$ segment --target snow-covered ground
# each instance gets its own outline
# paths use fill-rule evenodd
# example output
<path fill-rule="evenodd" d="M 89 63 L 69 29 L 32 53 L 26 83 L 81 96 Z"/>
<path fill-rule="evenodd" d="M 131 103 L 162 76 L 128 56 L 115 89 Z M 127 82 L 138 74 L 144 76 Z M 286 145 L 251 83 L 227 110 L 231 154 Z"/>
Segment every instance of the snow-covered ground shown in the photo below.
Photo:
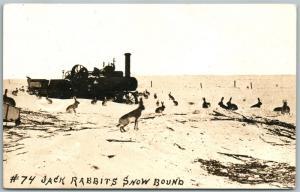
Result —
<path fill-rule="evenodd" d="M 17 97 L 12 95 L 11 91 L 22 86 L 26 86 L 26 80 L 4 80 L 3 89 L 9 89 L 8 95 L 16 100 L 17 106 L 21 108 L 21 125 L 17 127 L 3 127 L 3 179 L 4 187 L 13 188 L 35 187 L 64 188 L 129 188 L 269 188 L 295 187 L 296 146 L 295 129 L 261 123 L 246 123 L 242 116 L 264 121 L 275 119 L 296 126 L 296 76 L 158 76 L 138 77 L 139 85 L 138 90 L 143 92 L 146 88 L 151 94 L 149 98 L 144 100 L 145 109 L 139 121 L 139 130 L 133 130 L 133 123 L 124 128 L 128 131 L 122 134 L 117 126 L 120 117 L 138 106 L 108 102 L 106 106 L 102 106 L 100 101 L 95 105 L 90 104 L 91 100 L 78 98 L 79 103 L 76 114 L 65 112 L 67 106 L 73 103 L 73 99 L 52 99 L 53 103 L 49 105 L 45 98 L 40 99 L 25 92 L 19 92 Z M 239 109 L 234 113 L 222 109 L 217 105 L 223 95 L 225 103 L 232 97 L 232 102 L 238 105 Z M 276 107 L 282 106 L 282 99 L 286 99 L 291 110 L 290 114 L 283 115 L 272 111 Z M 163 114 L 155 114 L 156 100 L 152 97 L 155 92 L 158 96 L 158 100 L 163 101 L 166 107 Z M 53 177 L 65 177 L 63 185 L 61 181 L 56 184 L 53 179 L 46 185 L 41 180 L 44 176 Z M 207 109 L 202 109 L 202 100 L 203 96 L 212 106 Z M 249 107 L 257 102 L 258 96 L 263 103 L 261 109 Z M 169 91 L 180 104 L 176 107 L 168 97 Z M 27 179 L 21 184 L 23 180 L 22 176 L 36 176 L 30 185 Z M 21 177 L 15 182 L 11 182 L 10 177 L 17 174 Z M 219 117 L 215 112 L 227 115 L 229 117 Z M 140 183 L 142 179 L 149 179 L 149 183 Z M 235 79 L 237 87 L 232 87 Z M 163 179 L 172 182 L 166 184 Z M 249 88 L 252 81 L 253 89 Z"/>

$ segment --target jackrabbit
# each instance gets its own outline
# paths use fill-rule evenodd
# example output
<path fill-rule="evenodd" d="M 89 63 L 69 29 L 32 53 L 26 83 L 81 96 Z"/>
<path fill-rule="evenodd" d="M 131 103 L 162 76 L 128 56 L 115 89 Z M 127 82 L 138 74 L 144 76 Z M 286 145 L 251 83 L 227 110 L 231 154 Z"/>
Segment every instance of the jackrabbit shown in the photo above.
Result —
<path fill-rule="evenodd" d="M 221 108 L 225 109 L 229 109 L 227 108 L 229 107 L 223 104 L 224 97 L 222 97 L 220 102 L 218 104 Z"/>
<path fill-rule="evenodd" d="M 255 104 L 250 107 L 252 108 L 260 108 L 262 104 L 262 101 L 261 103 L 260 98 L 256 98 L 258 99 L 258 102 Z"/>
<path fill-rule="evenodd" d="M 203 97 L 203 101 L 202 108 L 209 108 L 210 107 L 210 103 L 205 101 L 207 100 Z"/>
<path fill-rule="evenodd" d="M 76 113 L 76 110 L 75 110 L 78 106 L 78 105 L 81 103 L 77 101 L 75 96 L 74 98 L 74 103 L 70 105 L 66 108 L 66 112 L 70 113 L 70 112 L 74 111 L 72 112 Z"/>
<path fill-rule="evenodd" d="M 286 113 L 290 114 L 290 107 L 287 105 L 287 101 L 285 100 L 283 100 L 283 106 L 281 107 L 277 107 L 272 110 L 275 111 L 283 113 L 281 114 L 286 114 Z"/>
<path fill-rule="evenodd" d="M 16 103 L 14 99 L 10 97 L 7 96 L 7 94 L 8 90 L 6 89 L 5 88 L 5 92 L 3 96 L 3 103 L 5 103 L 14 107 L 16 106 Z"/>
<path fill-rule="evenodd" d="M 18 88 L 15 89 L 17 90 L 12 91 L 12 94 L 15 96 L 17 96 L 18 92 Z"/>
<path fill-rule="evenodd" d="M 164 110 L 165 109 L 164 102 L 161 102 L 161 106 L 157 108 L 156 107 L 155 113 L 162 113 Z"/>
<path fill-rule="evenodd" d="M 147 88 L 145 91 L 145 95 L 146 93 L 149 97 L 150 96 L 150 92 L 148 92 Z"/>
<path fill-rule="evenodd" d="M 171 91 L 168 95 L 169 96 L 169 100 L 175 100 L 175 98 L 171 95 Z"/>
<path fill-rule="evenodd" d="M 21 86 L 22 87 L 18 89 L 20 90 L 18 91 L 25 92 L 25 90 L 24 86 Z"/>
<path fill-rule="evenodd" d="M 235 104 L 231 103 L 232 97 L 230 97 L 229 102 L 228 100 L 227 105 L 229 110 L 233 110 L 233 111 L 238 109 L 238 106 Z"/>
<path fill-rule="evenodd" d="M 135 123 L 134 128 L 136 130 L 138 130 L 138 120 L 141 115 L 142 112 L 145 108 L 143 104 L 143 101 L 141 97 L 140 99 L 138 108 L 122 116 L 119 120 L 119 124 L 116 126 L 119 127 L 120 125 L 120 130 L 121 132 L 125 132 L 127 131 L 123 128 L 126 126 L 130 123 L 133 122 Z"/>

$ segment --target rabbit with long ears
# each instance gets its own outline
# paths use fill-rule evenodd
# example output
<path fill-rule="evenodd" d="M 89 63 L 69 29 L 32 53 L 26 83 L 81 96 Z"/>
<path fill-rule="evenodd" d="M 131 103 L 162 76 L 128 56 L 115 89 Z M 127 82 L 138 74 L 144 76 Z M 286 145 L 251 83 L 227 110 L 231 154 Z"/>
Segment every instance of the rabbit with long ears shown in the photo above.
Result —
<path fill-rule="evenodd" d="M 69 113 L 73 111 L 75 114 L 76 112 L 76 110 L 75 110 L 78 106 L 80 103 L 80 102 L 76 100 L 76 97 L 74 97 L 74 103 L 70 105 L 66 108 L 66 112 L 70 112 Z"/>
<path fill-rule="evenodd" d="M 161 102 L 161 106 L 157 108 L 156 107 L 155 113 L 162 113 L 164 110 L 165 109 L 164 102 Z"/>
<path fill-rule="evenodd" d="M 140 98 L 139 105 L 136 109 L 126 114 L 119 118 L 119 124 L 116 126 L 119 127 L 120 125 L 120 130 L 121 132 L 125 132 L 127 131 L 123 128 L 126 126 L 130 123 L 133 122 L 135 123 L 134 128 L 136 130 L 138 130 L 138 120 L 142 113 L 142 112 L 145 108 L 143 104 L 143 102 L 142 98 Z"/>
<path fill-rule="evenodd" d="M 203 97 L 203 101 L 202 108 L 209 108 L 210 107 L 210 103 L 208 101 L 207 103 L 205 97 Z"/>
<path fill-rule="evenodd" d="M 226 109 L 228 109 L 228 106 L 227 106 L 223 103 L 224 97 L 222 97 L 220 102 L 218 104 L 221 108 Z"/>
<path fill-rule="evenodd" d="M 171 95 L 171 91 L 168 95 L 169 96 L 169 100 L 173 100 L 174 102 L 175 98 Z"/>
<path fill-rule="evenodd" d="M 3 103 L 5 103 L 14 107 L 16 106 L 16 103 L 14 99 L 10 97 L 7 96 L 7 94 L 8 90 L 6 89 L 5 88 L 5 92 L 3 96 Z"/>
<path fill-rule="evenodd" d="M 277 107 L 272 110 L 275 111 L 283 113 L 281 114 L 286 114 L 286 113 L 290 114 L 290 108 L 287 104 L 287 100 L 283 100 L 283 106 L 281 107 Z"/>
<path fill-rule="evenodd" d="M 256 98 L 258 99 L 258 102 L 250 107 L 251 108 L 260 108 L 262 104 L 262 101 L 261 103 L 260 98 Z"/>
<path fill-rule="evenodd" d="M 15 89 L 17 90 L 12 91 L 12 94 L 15 96 L 17 96 L 18 92 L 18 88 Z"/>
<path fill-rule="evenodd" d="M 233 111 L 238 109 L 238 106 L 235 104 L 231 103 L 232 98 L 231 96 L 228 102 L 227 101 L 227 106 L 229 110 L 233 110 Z"/>
<path fill-rule="evenodd" d="M 25 92 L 24 86 L 20 86 L 22 87 L 18 89 L 20 90 L 18 91 Z"/>
<path fill-rule="evenodd" d="M 146 94 L 149 96 L 150 96 L 150 91 L 149 93 L 147 89 L 143 92 Z"/>

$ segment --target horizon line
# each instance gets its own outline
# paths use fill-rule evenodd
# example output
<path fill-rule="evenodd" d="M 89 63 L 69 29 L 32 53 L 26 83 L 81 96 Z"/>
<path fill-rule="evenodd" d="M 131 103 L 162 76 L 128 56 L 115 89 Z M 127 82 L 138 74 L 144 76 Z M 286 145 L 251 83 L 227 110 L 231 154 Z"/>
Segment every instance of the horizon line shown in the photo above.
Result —
<path fill-rule="evenodd" d="M 155 74 L 151 75 L 135 75 L 130 77 L 142 77 L 159 76 L 159 77 L 166 76 L 171 76 L 169 77 L 176 76 L 297 76 L 297 74 L 196 74 L 198 75 L 192 74 L 174 74 L 160 75 Z M 26 77 L 22 78 L 18 78 L 20 77 L 16 78 L 4 78 L 1 80 L 12 80 L 25 79 L 26 81 Z M 63 79 L 61 78 L 36 78 L 37 79 Z M 32 78 L 32 79 L 36 79 L 34 78 Z"/>

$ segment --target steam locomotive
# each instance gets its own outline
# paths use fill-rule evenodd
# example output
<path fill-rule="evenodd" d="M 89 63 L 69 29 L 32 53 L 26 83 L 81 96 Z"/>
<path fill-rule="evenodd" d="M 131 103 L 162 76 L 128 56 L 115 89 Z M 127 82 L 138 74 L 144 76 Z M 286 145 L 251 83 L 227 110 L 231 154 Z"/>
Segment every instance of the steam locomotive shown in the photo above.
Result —
<path fill-rule="evenodd" d="M 70 98 L 75 96 L 78 98 L 85 98 L 89 99 L 93 98 L 102 99 L 105 97 L 108 99 L 112 99 L 117 102 L 122 102 L 137 103 L 137 90 L 138 82 L 136 78 L 130 76 L 130 59 L 131 53 L 125 53 L 125 76 L 122 71 L 115 71 L 115 59 L 110 65 L 105 66 L 101 69 L 94 67 L 93 71 L 89 71 L 83 66 L 79 64 L 73 66 L 73 68 L 65 73 L 63 73 L 63 79 L 53 79 L 49 80 L 45 79 L 33 79 L 27 76 L 28 88 L 28 92 L 31 94 L 35 94 L 41 96 L 47 96 L 50 98 L 59 98 L 63 99 Z"/>

